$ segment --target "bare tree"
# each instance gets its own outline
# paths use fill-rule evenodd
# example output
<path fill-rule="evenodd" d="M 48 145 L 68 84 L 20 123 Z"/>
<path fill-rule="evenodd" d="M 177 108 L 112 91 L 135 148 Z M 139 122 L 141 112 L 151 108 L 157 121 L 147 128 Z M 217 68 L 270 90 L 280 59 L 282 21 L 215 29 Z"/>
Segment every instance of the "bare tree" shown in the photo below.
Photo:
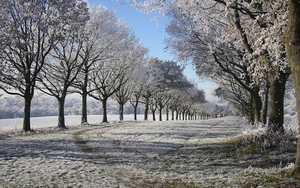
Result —
<path fill-rule="evenodd" d="M 133 80 L 129 80 L 124 84 L 120 86 L 119 90 L 114 93 L 113 98 L 118 102 L 119 106 L 119 120 L 122 121 L 124 120 L 124 106 L 131 98 L 133 92 L 134 84 Z M 121 80 L 120 78 L 119 82 L 123 82 L 122 78 Z"/>
<path fill-rule="evenodd" d="M 103 114 L 103 118 L 102 122 L 108 122 L 107 115 L 107 111 L 106 107 L 108 98 L 118 91 L 119 91 L 122 86 L 129 80 L 134 69 L 136 64 L 141 63 L 140 59 L 143 58 L 145 52 L 143 47 L 139 44 L 134 43 L 136 42 L 134 38 L 128 37 L 129 41 L 123 40 L 125 43 L 123 47 L 123 51 L 118 51 L 114 53 L 111 57 L 103 61 L 97 63 L 99 68 L 91 73 L 90 83 L 89 87 L 92 92 L 89 95 L 97 100 L 99 100 L 102 102 Z"/>
<path fill-rule="evenodd" d="M 84 63 L 79 57 L 82 47 L 82 41 L 80 41 L 80 37 L 85 37 L 79 34 L 83 32 L 79 31 L 79 33 L 69 33 L 69 35 L 65 37 L 65 41 L 59 43 L 54 49 L 47 61 L 44 68 L 41 72 L 40 76 L 38 79 L 41 84 L 36 86 L 42 91 L 47 94 L 56 98 L 58 102 L 58 109 L 59 113 L 58 118 L 58 128 L 66 128 L 65 121 L 64 109 L 65 99 L 67 94 L 71 92 L 70 88 L 72 84 L 78 75 L 81 70 Z"/>
<path fill-rule="evenodd" d="M 83 47 L 79 55 L 82 60 L 84 64 L 80 73 L 79 74 L 77 79 L 73 82 L 73 86 L 77 92 L 82 96 L 82 103 L 81 124 L 88 124 L 87 115 L 87 101 L 88 95 L 94 90 L 88 86 L 90 83 L 89 79 L 92 72 L 97 71 L 99 68 L 97 62 L 105 60 L 106 56 L 111 52 L 115 50 L 116 41 L 120 39 L 116 38 L 121 36 L 117 33 L 119 32 L 117 28 L 118 20 L 115 15 L 115 12 L 101 6 L 92 7 L 90 11 L 91 16 L 85 27 L 85 38 L 83 38 Z"/>
<path fill-rule="evenodd" d="M 69 23 L 79 22 L 85 20 L 86 10 L 86 3 L 82 1 L 78 0 L 55 1 L 41 0 L 34 1 L 28 0 L 7 0 L 1 1 L 0 12 L 0 22 L 1 26 L 0 37 L 1 53 L 0 51 L 1 63 L 0 80 L 1 83 L 0 88 L 9 94 L 16 95 L 24 98 L 25 103 L 24 108 L 24 112 L 23 131 L 31 131 L 30 122 L 30 118 L 31 102 L 34 95 L 34 90 L 36 83 L 37 76 L 43 68 L 46 58 L 58 41 L 64 40 L 63 33 L 67 32 L 72 28 Z"/>

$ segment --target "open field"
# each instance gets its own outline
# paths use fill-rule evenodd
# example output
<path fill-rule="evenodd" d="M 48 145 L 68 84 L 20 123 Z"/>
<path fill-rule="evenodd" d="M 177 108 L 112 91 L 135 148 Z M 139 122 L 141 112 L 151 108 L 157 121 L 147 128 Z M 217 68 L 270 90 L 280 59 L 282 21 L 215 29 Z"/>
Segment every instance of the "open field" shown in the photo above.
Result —
<path fill-rule="evenodd" d="M 36 129 L 48 127 L 54 127 L 56 126 L 58 121 L 58 117 L 56 116 L 50 116 L 46 117 L 35 117 L 31 118 L 31 125 L 32 129 Z M 14 131 L 23 129 L 22 128 L 23 118 L 17 118 L 13 119 L 0 119 L 0 132 L 14 130 Z M 75 116 L 65 116 L 65 118 L 66 126 L 70 126 L 79 125 L 81 121 L 81 116 L 77 115 Z M 102 120 L 102 115 L 88 115 L 88 120 L 90 124 L 99 124 Z M 119 120 L 119 115 L 108 115 L 108 120 L 114 122 Z M 127 121 L 132 121 L 133 119 L 133 115 L 124 115 L 124 120 Z M 138 120 L 143 120 L 143 115 L 138 115 Z M 152 115 L 151 118 L 149 115 L 149 121 L 153 120 L 152 119 Z"/>
<path fill-rule="evenodd" d="M 295 156 L 294 151 L 283 153 L 268 153 L 237 156 L 235 152 L 234 138 L 241 134 L 241 128 L 236 123 L 237 117 L 227 117 L 217 119 L 198 121 L 145 122 L 141 121 L 114 122 L 89 126 L 73 126 L 69 129 L 62 131 L 53 128 L 39 132 L 22 135 L 11 135 L 4 137 L 0 140 L 0 187 L 252 187 L 292 187 L 297 187 L 299 182 L 286 175 Z"/>

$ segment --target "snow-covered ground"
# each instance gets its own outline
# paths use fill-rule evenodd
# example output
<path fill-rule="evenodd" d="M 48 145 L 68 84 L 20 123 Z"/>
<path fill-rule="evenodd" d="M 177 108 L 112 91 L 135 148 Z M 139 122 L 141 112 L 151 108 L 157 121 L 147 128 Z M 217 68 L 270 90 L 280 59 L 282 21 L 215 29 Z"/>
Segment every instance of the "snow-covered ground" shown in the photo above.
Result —
<path fill-rule="evenodd" d="M 41 117 L 31 118 L 31 127 L 32 129 L 36 129 L 48 127 L 56 127 L 58 121 L 58 117 L 56 116 L 49 116 L 47 117 Z M 13 119 L 0 119 L 0 132 L 12 130 L 21 130 L 22 128 L 23 118 L 15 118 Z M 65 122 L 67 126 L 72 126 L 80 124 L 81 120 L 81 116 L 77 115 L 79 116 L 65 116 Z M 91 124 L 96 124 L 102 121 L 102 115 L 88 115 L 88 122 Z M 111 121 L 118 121 L 119 119 L 119 115 L 108 115 L 108 120 Z M 124 115 L 124 120 L 127 121 L 132 121 L 133 119 L 133 115 Z M 138 115 L 138 120 L 143 120 L 143 115 Z M 150 122 L 152 120 L 152 116 L 148 116 Z"/>
<path fill-rule="evenodd" d="M 118 121 L 90 126 L 76 126 L 64 131 L 60 131 L 53 128 L 43 132 L 6 137 L 0 140 L 0 187 L 134 187 L 190 187 L 194 186 L 205 187 L 243 187 L 249 180 L 246 174 L 256 175 L 257 169 L 269 176 L 268 157 L 257 157 L 253 156 L 240 159 L 233 157 L 229 154 L 224 141 L 231 137 L 241 134 L 241 128 L 236 125 L 237 117 L 226 117 L 217 119 L 198 121 L 165 121 L 161 122 L 127 121 L 120 123 Z M 279 161 L 275 160 L 277 156 L 270 156 L 274 167 L 279 166 Z"/>

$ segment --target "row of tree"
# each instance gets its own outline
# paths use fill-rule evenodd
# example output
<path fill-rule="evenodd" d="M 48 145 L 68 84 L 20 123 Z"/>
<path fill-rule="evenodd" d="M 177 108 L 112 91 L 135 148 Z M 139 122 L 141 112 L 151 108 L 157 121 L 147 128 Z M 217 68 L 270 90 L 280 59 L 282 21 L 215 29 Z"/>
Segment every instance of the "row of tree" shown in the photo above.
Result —
<path fill-rule="evenodd" d="M 42 96 L 39 97 L 35 96 L 32 101 L 31 108 L 31 117 L 57 116 L 58 116 L 58 102 L 54 97 Z M 16 97 L 7 96 L 7 97 L 0 98 L 0 119 L 17 118 L 24 118 L 24 101 L 22 98 Z M 76 97 L 70 97 L 72 96 L 66 98 L 65 104 L 65 108 L 64 110 L 66 115 L 81 115 L 81 99 Z M 91 115 L 95 115 L 102 114 L 102 107 L 100 106 L 98 101 L 94 100 L 88 100 L 87 104 L 89 108 L 87 110 L 87 114 Z M 115 103 L 110 102 L 107 107 L 109 115 L 110 114 L 118 113 L 118 109 Z M 133 110 L 128 107 L 126 109 L 126 113 L 133 113 Z"/>
<path fill-rule="evenodd" d="M 198 107 L 194 113 L 180 113 L 180 108 L 178 104 L 176 108 L 176 106 L 172 103 L 176 103 L 173 99 L 171 99 L 170 103 L 166 105 L 163 113 L 167 120 L 199 119 L 203 119 L 224 116 L 233 113 L 229 107 L 225 102 L 217 103 L 208 102 L 196 105 Z M 35 96 L 32 101 L 31 110 L 31 117 L 58 116 L 58 104 L 57 100 L 53 97 L 49 97 L 44 95 L 42 96 Z M 8 96 L 6 97 L 0 98 L 0 119 L 19 118 L 23 118 L 23 114 L 24 104 L 23 99 L 18 97 L 12 97 Z M 66 115 L 81 115 L 82 102 L 80 98 L 71 95 L 66 98 L 64 111 Z M 134 105 L 130 103 L 130 100 L 134 100 L 134 95 L 132 95 L 129 101 L 123 107 L 123 114 L 128 114 L 132 115 L 132 119 L 136 118 L 137 114 L 144 114 L 144 105 L 139 105 L 134 111 Z M 88 97 L 87 104 L 87 115 L 98 115 L 103 113 L 102 108 L 98 101 Z M 121 112 L 119 103 L 113 98 L 107 102 L 107 114 L 120 114 Z M 176 102 L 180 104 L 183 104 L 186 100 L 187 94 L 185 97 L 183 92 L 181 99 L 179 98 L 181 102 L 177 101 Z M 157 118 L 158 109 L 156 109 L 155 113 Z M 150 110 L 148 115 L 154 113 Z M 293 116 L 293 112 L 288 111 L 287 113 L 291 113 Z M 191 114 L 194 114 L 194 117 L 192 118 Z"/>
<path fill-rule="evenodd" d="M 120 120 L 123 120 L 123 105 L 129 101 L 134 108 L 135 120 L 138 105 L 142 103 L 145 109 L 144 116 L 147 121 L 148 113 L 150 109 L 154 115 L 157 109 L 160 115 L 159 120 L 162 120 L 163 109 L 184 116 L 195 116 L 199 111 L 199 104 L 205 101 L 204 92 L 191 84 L 183 74 L 183 68 L 172 61 L 164 61 L 154 57 L 146 57 L 147 49 L 142 46 L 134 34 L 122 19 L 116 18 L 115 13 L 102 6 L 90 7 L 84 0 L 70 0 L 64 1 L 40 0 L 36 1 L 26 0 L 6 0 L 1 3 L 0 9 L 1 13 L 0 20 L 0 44 L 1 48 L 0 55 L 1 62 L 0 67 L 0 88 L 8 94 L 15 95 L 24 98 L 24 114 L 23 131 L 30 131 L 30 118 L 32 102 L 36 90 L 56 98 L 58 103 L 58 128 L 65 128 L 65 103 L 67 95 L 71 93 L 77 93 L 81 95 L 82 101 L 82 124 L 87 123 L 87 100 L 88 96 L 102 102 L 103 122 L 107 122 L 107 102 L 111 97 L 119 103 Z"/>
<path fill-rule="evenodd" d="M 296 96 L 298 112 L 298 119 L 300 119 L 300 91 L 299 87 L 300 45 L 300 2 L 296 0 L 271 1 L 267 0 L 196 0 L 192 1 L 182 0 L 167 1 L 163 0 L 143 0 L 131 2 L 137 9 L 146 12 L 157 10 L 166 14 L 171 18 L 167 31 L 170 37 L 166 39 L 168 48 L 172 50 L 179 60 L 187 60 L 191 59 L 196 67 L 198 75 L 208 77 L 219 83 L 220 87 L 216 90 L 216 94 L 221 97 L 226 98 L 235 106 L 239 108 L 243 114 L 248 116 L 250 121 L 256 123 L 261 122 L 268 125 L 269 129 L 275 132 L 284 132 L 283 121 L 284 94 L 288 77 L 292 72 Z M 300 175 L 300 141 L 297 142 L 297 158 L 293 173 Z M 267 112 L 268 100 L 271 111 Z M 267 122 L 267 113 L 269 117 L 269 122 Z"/>

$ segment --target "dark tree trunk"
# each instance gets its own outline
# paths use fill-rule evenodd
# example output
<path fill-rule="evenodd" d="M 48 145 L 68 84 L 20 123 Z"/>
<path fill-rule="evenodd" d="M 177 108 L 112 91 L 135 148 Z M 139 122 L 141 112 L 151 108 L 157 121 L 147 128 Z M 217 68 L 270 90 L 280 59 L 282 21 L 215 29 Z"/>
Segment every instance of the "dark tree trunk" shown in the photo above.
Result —
<path fill-rule="evenodd" d="M 88 123 L 87 120 L 87 95 L 88 95 L 86 90 L 84 91 L 83 89 L 82 98 L 82 107 L 81 122 L 82 126 L 83 124 L 87 124 Z"/>
<path fill-rule="evenodd" d="M 261 111 L 261 117 L 262 121 L 261 119 L 262 126 L 266 125 L 267 124 L 267 120 L 268 106 L 269 102 L 268 104 L 269 97 L 268 99 L 269 93 L 269 85 L 268 83 L 265 87 L 265 90 L 263 103 L 263 107 Z"/>
<path fill-rule="evenodd" d="M 88 66 L 87 62 L 85 62 L 84 67 L 84 81 L 81 89 L 82 93 L 82 107 L 81 122 L 82 126 L 84 124 L 88 124 L 87 117 L 87 99 L 88 93 L 87 89 L 88 83 L 88 77 L 89 73 L 88 70 Z"/>
<path fill-rule="evenodd" d="M 251 93 L 249 98 L 249 102 L 250 106 L 249 104 L 249 109 L 245 109 L 245 112 L 249 113 L 248 114 L 248 120 L 251 124 L 252 123 L 254 122 L 254 118 L 253 105 L 253 94 Z"/>
<path fill-rule="evenodd" d="M 171 118 L 173 122 L 174 120 L 174 111 L 172 109 L 171 114 Z"/>
<path fill-rule="evenodd" d="M 137 121 L 137 106 L 135 105 L 133 106 L 134 110 L 134 120 Z"/>
<path fill-rule="evenodd" d="M 162 121 L 162 108 L 159 108 L 159 121 Z"/>
<path fill-rule="evenodd" d="M 58 128 L 62 129 L 66 128 L 65 122 L 64 107 L 65 101 L 65 97 L 62 97 L 57 99 L 58 101 L 58 109 L 59 113 L 58 120 Z"/>
<path fill-rule="evenodd" d="M 260 122 L 260 116 L 262 107 L 262 103 L 261 98 L 259 95 L 259 88 L 257 87 L 254 88 L 255 91 L 252 96 L 253 98 L 253 109 L 254 123 L 257 124 Z"/>
<path fill-rule="evenodd" d="M 138 99 L 140 98 L 136 98 L 136 100 L 132 102 L 131 100 L 130 102 L 133 107 L 134 111 L 134 121 L 137 121 L 137 108 L 139 103 Z"/>
<path fill-rule="evenodd" d="M 119 119 L 120 121 L 124 121 L 124 114 L 123 116 L 124 112 L 124 103 L 119 103 Z"/>
<path fill-rule="evenodd" d="M 147 121 L 148 119 L 149 103 L 149 99 L 146 99 L 145 104 L 144 116 L 144 120 Z"/>
<path fill-rule="evenodd" d="M 155 110 L 152 110 L 153 121 L 156 121 L 155 114 Z"/>
<path fill-rule="evenodd" d="M 108 121 L 107 116 L 107 98 L 105 98 L 101 101 L 102 103 L 102 108 L 103 114 L 103 118 L 102 122 L 105 123 L 109 122 Z"/>
<path fill-rule="evenodd" d="M 284 73 L 280 72 L 279 71 L 279 76 L 277 72 L 273 73 L 273 74 L 269 72 L 270 78 L 269 76 L 270 88 L 270 105 L 269 124 L 269 128 L 270 128 L 275 132 L 280 131 L 278 132 L 284 133 L 283 120 L 284 122 L 284 102 L 285 86 L 287 78 L 287 77 Z"/>
<path fill-rule="evenodd" d="M 298 115 L 298 119 L 300 120 L 300 39 L 300 4 L 299 0 L 289 0 L 289 14 L 288 27 L 286 32 L 284 41 L 287 53 L 289 63 L 293 77 L 294 86 L 295 90 L 296 100 Z M 295 166 L 292 172 L 293 176 L 294 174 L 297 179 L 300 179 L 300 140 L 298 135 L 297 148 L 297 152 L 296 157 Z M 299 122 L 299 133 L 300 131 L 300 121 Z"/>
<path fill-rule="evenodd" d="M 23 126 L 23 130 L 26 132 L 31 131 L 30 120 L 31 107 L 31 103 L 33 95 L 33 94 L 30 93 L 30 87 L 29 87 L 27 88 L 26 88 L 24 100 L 24 111 Z"/>

